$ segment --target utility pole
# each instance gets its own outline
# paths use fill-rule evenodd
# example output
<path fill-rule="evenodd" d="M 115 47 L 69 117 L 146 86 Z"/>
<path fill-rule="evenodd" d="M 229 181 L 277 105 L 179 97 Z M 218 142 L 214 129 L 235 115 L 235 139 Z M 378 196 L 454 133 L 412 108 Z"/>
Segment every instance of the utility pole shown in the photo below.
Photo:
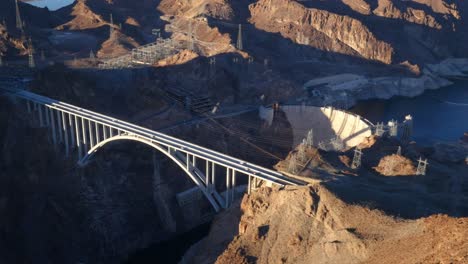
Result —
<path fill-rule="evenodd" d="M 360 167 L 361 166 L 362 154 L 362 150 L 358 148 L 355 148 L 353 160 L 351 168 L 354 169 L 356 169 Z"/>
<path fill-rule="evenodd" d="M 237 44 L 236 46 L 238 50 L 243 50 L 242 32 L 242 25 L 240 24 L 239 23 L 238 28 Z"/>
<path fill-rule="evenodd" d="M 21 18 L 19 9 L 18 0 L 15 0 L 16 14 L 16 27 L 17 29 L 22 31 L 23 29 L 23 24 Z"/>
<path fill-rule="evenodd" d="M 422 160 L 421 156 L 418 161 L 418 165 L 416 173 L 416 175 L 425 175 L 426 173 L 427 165 L 429 164 L 427 160 L 428 159 Z"/>

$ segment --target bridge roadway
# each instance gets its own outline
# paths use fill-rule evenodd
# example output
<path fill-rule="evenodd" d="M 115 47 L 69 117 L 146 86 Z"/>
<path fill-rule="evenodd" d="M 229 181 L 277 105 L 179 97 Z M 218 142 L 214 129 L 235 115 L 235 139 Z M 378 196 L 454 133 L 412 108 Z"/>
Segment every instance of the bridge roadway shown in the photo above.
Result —
<path fill-rule="evenodd" d="M 192 179 L 201 189 L 217 212 L 220 207 L 227 208 L 234 199 L 232 189 L 236 183 L 236 172 L 248 176 L 248 191 L 250 191 L 254 181 L 256 186 L 258 180 L 274 185 L 282 186 L 289 185 L 303 185 L 304 183 L 298 180 L 292 179 L 280 173 L 246 161 L 241 160 L 219 152 L 155 131 L 130 123 L 82 108 L 23 90 L 0 87 L 10 97 L 22 99 L 26 102 L 28 112 L 34 116 L 35 110 L 39 118 L 40 127 L 48 124 L 51 128 L 53 141 L 57 145 L 64 144 L 68 156 L 69 146 L 76 143 L 78 149 L 79 165 L 84 166 L 97 150 L 109 142 L 120 140 L 130 140 L 139 141 L 154 147 L 168 156 L 178 164 Z M 216 190 L 215 177 L 215 165 L 226 168 L 226 198 L 222 199 Z M 205 175 L 201 170 L 196 162 L 197 158 L 206 161 Z M 69 144 L 67 133 L 71 133 L 71 144 Z M 43 118 L 41 107 L 46 110 Z M 57 114 L 55 119 L 52 109 Z M 67 115 L 70 123 L 66 122 Z"/>

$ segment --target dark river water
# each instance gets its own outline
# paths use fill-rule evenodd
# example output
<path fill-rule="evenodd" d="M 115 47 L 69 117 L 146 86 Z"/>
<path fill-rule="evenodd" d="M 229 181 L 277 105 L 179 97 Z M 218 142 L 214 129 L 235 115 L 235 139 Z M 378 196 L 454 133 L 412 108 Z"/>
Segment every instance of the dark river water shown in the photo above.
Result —
<path fill-rule="evenodd" d="M 374 123 L 381 121 L 387 122 L 392 119 L 403 120 L 405 116 L 409 114 L 413 116 L 414 124 L 413 139 L 420 144 L 430 144 L 436 141 L 455 141 L 462 137 L 464 132 L 468 132 L 468 81 L 459 81 L 454 85 L 436 90 L 426 91 L 424 94 L 414 98 L 396 97 L 389 100 L 371 100 L 361 101 L 350 110 L 366 118 Z"/>

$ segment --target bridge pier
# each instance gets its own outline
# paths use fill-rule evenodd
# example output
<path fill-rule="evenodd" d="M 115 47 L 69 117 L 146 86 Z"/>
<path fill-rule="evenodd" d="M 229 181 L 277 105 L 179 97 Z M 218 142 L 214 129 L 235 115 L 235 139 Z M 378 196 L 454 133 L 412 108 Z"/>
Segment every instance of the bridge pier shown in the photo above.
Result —
<path fill-rule="evenodd" d="M 228 208 L 229 202 L 229 188 L 230 178 L 229 180 L 230 169 L 228 168 L 226 168 L 226 186 L 225 197 L 225 201 L 224 208 Z"/>
<path fill-rule="evenodd" d="M 57 128 L 59 137 L 58 138 L 60 143 L 63 143 L 63 136 L 61 114 L 59 111 L 55 111 L 57 119 Z"/>
<path fill-rule="evenodd" d="M 86 132 L 86 126 L 84 118 L 81 118 L 81 122 L 82 138 L 82 143 L 83 153 L 86 153 L 87 149 Z"/>
<path fill-rule="evenodd" d="M 45 125 L 47 128 L 48 126 L 50 130 L 51 129 L 50 124 L 50 113 L 51 109 L 47 106 L 44 106 L 44 117 Z M 42 109 L 41 112 L 42 114 Z"/>
<path fill-rule="evenodd" d="M 37 109 L 39 116 L 39 126 L 42 127 L 44 126 L 43 121 L 44 123 L 43 119 L 41 107 L 41 106 L 36 104 L 34 105 L 38 108 Z"/>
<path fill-rule="evenodd" d="M 52 109 L 49 110 L 50 118 L 50 125 L 52 129 L 52 137 L 54 146 L 57 146 L 57 136 L 56 132 L 55 123 L 54 113 Z"/>
<path fill-rule="evenodd" d="M 75 148 L 75 131 L 73 123 L 73 120 L 71 120 L 75 117 L 70 114 L 68 114 L 68 119 L 70 130 L 70 141 L 72 148 Z"/>
<path fill-rule="evenodd" d="M 79 118 L 78 116 L 74 116 L 75 130 L 76 141 L 76 145 L 78 149 L 78 160 L 81 160 L 82 156 L 81 154 L 82 152 L 82 147 L 80 135 L 80 129 Z"/>
<path fill-rule="evenodd" d="M 67 158 L 69 154 L 69 140 L 68 133 L 67 124 L 65 116 L 65 112 L 62 112 L 61 115 L 63 134 L 65 146 L 65 152 Z"/>
<path fill-rule="evenodd" d="M 90 148 L 93 148 L 94 146 L 94 137 L 93 128 L 93 124 L 90 119 L 89 121 L 88 119 L 88 124 L 89 138 Z"/>

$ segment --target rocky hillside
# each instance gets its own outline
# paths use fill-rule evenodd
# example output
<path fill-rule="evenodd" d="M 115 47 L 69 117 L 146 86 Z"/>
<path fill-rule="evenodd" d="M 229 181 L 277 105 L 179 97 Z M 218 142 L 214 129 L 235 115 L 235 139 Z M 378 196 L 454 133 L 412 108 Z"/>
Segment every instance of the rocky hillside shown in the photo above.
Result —
<path fill-rule="evenodd" d="M 215 222 L 210 235 L 193 249 L 200 253 L 188 263 L 312 263 L 464 263 L 468 262 L 468 252 L 466 236 L 468 229 L 468 218 L 453 218 L 443 215 L 437 215 L 417 220 L 403 220 L 390 217 L 377 210 L 372 210 L 363 206 L 346 204 L 320 184 L 307 187 L 288 187 L 283 190 L 265 188 L 244 197 L 239 208 L 233 208 L 220 217 Z M 238 218 L 238 209 L 241 213 L 238 229 L 233 233 L 226 232 L 232 228 L 226 218 Z M 211 244 L 214 242 L 220 243 L 224 246 Z"/>

